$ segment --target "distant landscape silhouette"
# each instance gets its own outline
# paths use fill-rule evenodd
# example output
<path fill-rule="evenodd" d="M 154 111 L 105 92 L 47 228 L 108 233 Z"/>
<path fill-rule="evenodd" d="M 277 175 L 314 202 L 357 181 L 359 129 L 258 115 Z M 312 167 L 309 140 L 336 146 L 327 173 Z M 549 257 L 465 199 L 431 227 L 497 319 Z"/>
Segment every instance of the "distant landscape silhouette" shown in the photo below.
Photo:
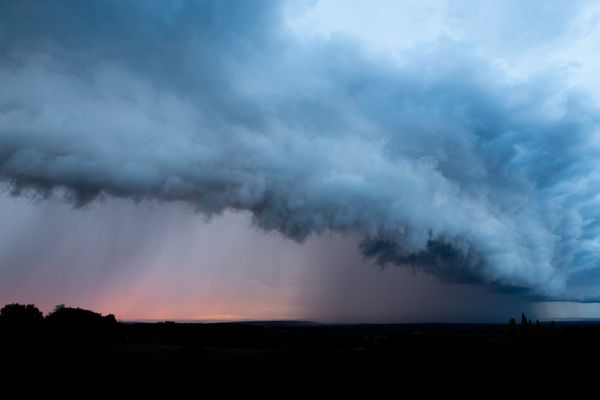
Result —
<path fill-rule="evenodd" d="M 46 316 L 33 304 L 7 304 L 0 311 L 0 350 L 3 356 L 2 368 L 3 386 L 18 385 L 26 393 L 39 393 L 54 388 L 63 393 L 77 393 L 80 388 L 95 387 L 98 393 L 160 394 L 168 395 L 193 393 L 201 382 L 228 386 L 232 382 L 248 385 L 258 384 L 266 379 L 281 383 L 341 384 L 348 381 L 357 383 L 393 382 L 394 377 L 402 376 L 406 385 L 415 385 L 423 379 L 460 379 L 466 375 L 483 382 L 501 376 L 517 379 L 534 374 L 589 374 L 600 353 L 600 325 L 589 322 L 533 322 L 522 313 L 519 324 L 513 317 L 505 324 L 323 324 L 299 321 L 208 323 L 179 323 L 171 321 L 152 323 L 119 322 L 113 314 L 104 315 L 90 310 L 59 305 Z M 23 380 L 39 382 L 35 385 L 23 384 Z M 69 376 L 69 383 L 62 383 L 65 376 Z M 111 383 L 98 386 L 99 381 Z"/>

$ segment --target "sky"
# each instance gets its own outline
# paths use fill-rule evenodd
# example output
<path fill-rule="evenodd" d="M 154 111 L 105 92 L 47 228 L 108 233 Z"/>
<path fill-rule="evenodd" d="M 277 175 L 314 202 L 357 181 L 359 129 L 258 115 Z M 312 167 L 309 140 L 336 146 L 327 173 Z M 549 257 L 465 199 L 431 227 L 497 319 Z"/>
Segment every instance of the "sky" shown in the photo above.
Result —
<path fill-rule="evenodd" d="M 592 1 L 391 1 L 327 0 L 303 1 L 44 1 L 0 1 L 0 302 L 36 303 L 46 312 L 59 303 L 115 313 L 120 319 L 236 320 L 259 319 L 306 319 L 335 322 L 474 322 L 503 321 L 522 312 L 542 318 L 600 318 L 600 175 L 599 84 L 600 6 Z"/>

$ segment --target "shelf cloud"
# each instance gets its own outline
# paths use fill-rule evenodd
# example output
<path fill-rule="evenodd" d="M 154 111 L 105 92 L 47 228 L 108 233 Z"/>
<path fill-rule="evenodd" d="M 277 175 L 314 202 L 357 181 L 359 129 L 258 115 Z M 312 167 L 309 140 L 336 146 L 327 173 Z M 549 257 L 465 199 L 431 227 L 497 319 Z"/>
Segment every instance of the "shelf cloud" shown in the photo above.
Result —
<path fill-rule="evenodd" d="M 591 94 L 568 83 L 568 68 L 541 68 L 525 75 L 517 74 L 470 42 L 444 35 L 411 47 L 391 58 L 345 36 L 301 36 L 288 28 L 281 3 L 267 1 L 95 2 L 64 1 L 42 2 L 25 1 L 1 2 L 0 25 L 0 177 L 15 194 L 63 195 L 78 208 L 103 197 L 189 202 L 205 215 L 218 215 L 227 210 L 249 211 L 256 227 L 299 241 L 330 230 L 359 238 L 361 254 L 380 264 L 422 269 L 450 282 L 477 282 L 501 290 L 521 290 L 543 298 L 587 301 L 600 298 L 600 162 L 599 113 Z"/>

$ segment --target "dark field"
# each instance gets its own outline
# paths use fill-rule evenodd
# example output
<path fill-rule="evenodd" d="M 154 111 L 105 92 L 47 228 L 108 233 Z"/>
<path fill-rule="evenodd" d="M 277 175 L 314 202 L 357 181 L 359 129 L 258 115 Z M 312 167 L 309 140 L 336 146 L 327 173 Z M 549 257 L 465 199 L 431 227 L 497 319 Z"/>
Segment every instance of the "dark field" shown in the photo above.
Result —
<path fill-rule="evenodd" d="M 295 322 L 213 323 L 115 323 L 102 325 L 68 324 L 51 324 L 45 322 L 24 326 L 0 326 L 2 364 L 1 385 L 4 391 L 17 389 L 22 393 L 89 393 L 102 394 L 129 393 L 153 395 L 201 394 L 209 390 L 231 391 L 252 389 L 301 391 L 313 388 L 343 390 L 382 388 L 418 389 L 422 392 L 444 388 L 449 390 L 484 384 L 498 391 L 514 385 L 542 385 L 546 387 L 576 385 L 589 379 L 597 380 L 600 351 L 600 325 L 587 323 L 542 324 L 537 326 L 417 324 L 389 325 L 325 325 Z"/>

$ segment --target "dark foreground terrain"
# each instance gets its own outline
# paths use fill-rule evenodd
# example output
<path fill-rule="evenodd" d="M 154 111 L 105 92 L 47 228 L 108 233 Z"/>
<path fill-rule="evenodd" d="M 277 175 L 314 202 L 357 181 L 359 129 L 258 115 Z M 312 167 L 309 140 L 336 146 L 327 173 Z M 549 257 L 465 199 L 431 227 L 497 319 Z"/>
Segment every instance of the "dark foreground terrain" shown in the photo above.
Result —
<path fill-rule="evenodd" d="M 454 391 L 484 385 L 490 393 L 526 385 L 534 390 L 596 382 L 600 376 L 600 325 L 589 323 L 560 323 L 488 325 L 411 324 L 393 325 L 327 325 L 297 322 L 212 323 L 122 323 L 111 318 L 95 321 L 46 319 L 35 322 L 16 323 L 0 321 L 0 344 L 1 360 L 0 389 L 5 393 L 33 394 L 60 393 L 88 396 L 94 394 L 130 394 L 168 397 L 184 393 L 198 397 L 216 389 L 222 392 L 256 390 L 272 394 L 296 393 L 314 390 L 334 390 L 340 393 L 361 389 L 390 389 L 400 391 L 416 389 L 423 393 L 434 390 Z"/>

